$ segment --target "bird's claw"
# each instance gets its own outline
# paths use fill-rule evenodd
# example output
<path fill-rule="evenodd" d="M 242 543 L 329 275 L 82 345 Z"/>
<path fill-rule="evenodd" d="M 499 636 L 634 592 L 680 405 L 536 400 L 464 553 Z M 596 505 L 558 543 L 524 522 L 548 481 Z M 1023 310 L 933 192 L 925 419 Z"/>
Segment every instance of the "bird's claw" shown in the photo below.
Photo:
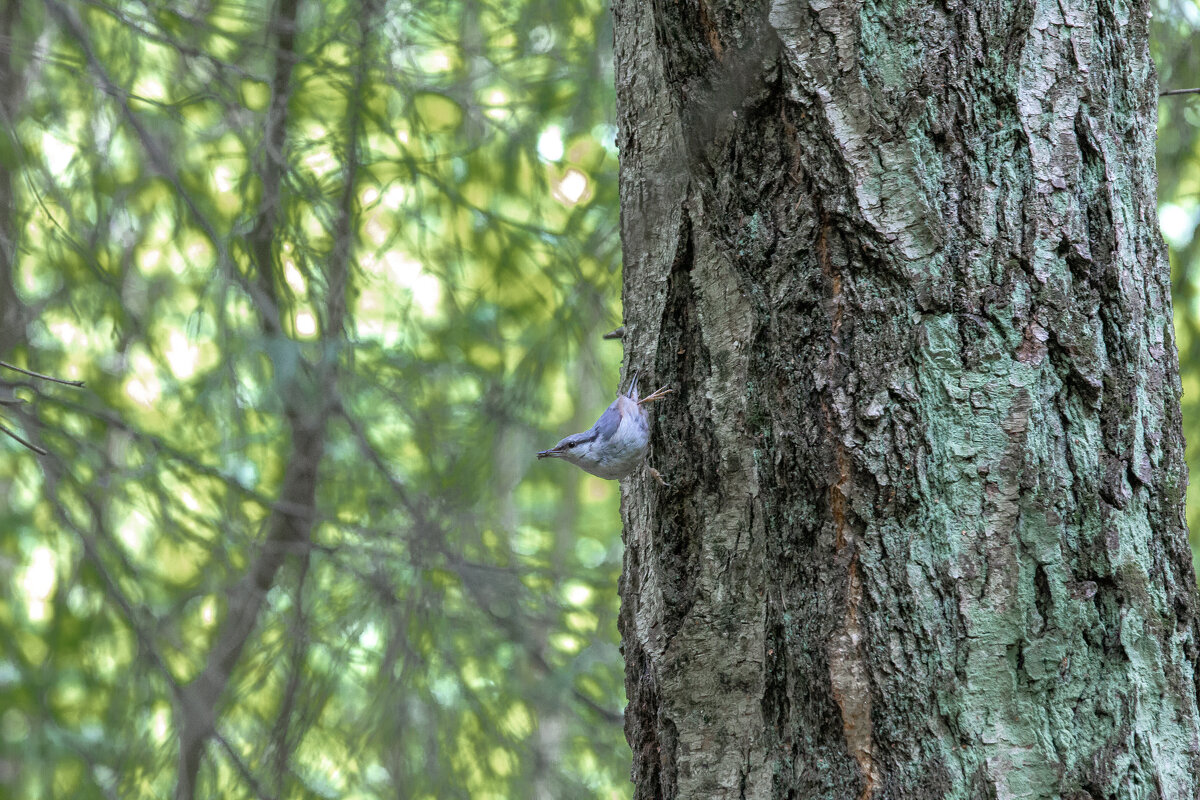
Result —
<path fill-rule="evenodd" d="M 660 486 L 669 488 L 670 484 L 665 481 L 656 469 L 647 465 L 647 469 L 649 473 L 657 482 Z"/>
<path fill-rule="evenodd" d="M 646 397 L 639 400 L 638 405 L 646 404 L 662 398 L 669 394 L 674 392 L 673 388 L 663 387 L 656 390 Z"/>

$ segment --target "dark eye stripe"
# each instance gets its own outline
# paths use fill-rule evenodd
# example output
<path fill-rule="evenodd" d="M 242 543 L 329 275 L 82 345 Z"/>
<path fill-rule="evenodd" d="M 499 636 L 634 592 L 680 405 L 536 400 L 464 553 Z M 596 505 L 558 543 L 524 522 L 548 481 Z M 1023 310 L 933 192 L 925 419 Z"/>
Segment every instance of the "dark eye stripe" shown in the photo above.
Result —
<path fill-rule="evenodd" d="M 598 431 L 594 431 L 586 438 L 574 440 L 568 444 L 568 447 L 573 448 L 583 444 L 595 441 L 598 437 L 599 433 Z"/>

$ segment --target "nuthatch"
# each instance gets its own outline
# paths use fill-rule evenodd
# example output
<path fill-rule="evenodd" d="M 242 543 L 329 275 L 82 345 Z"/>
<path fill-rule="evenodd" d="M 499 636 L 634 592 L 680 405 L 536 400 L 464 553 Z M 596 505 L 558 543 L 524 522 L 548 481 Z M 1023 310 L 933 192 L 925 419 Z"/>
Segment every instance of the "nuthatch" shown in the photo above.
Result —
<path fill-rule="evenodd" d="M 552 457 L 565 459 L 591 474 L 606 479 L 615 480 L 629 475 L 642 461 L 648 448 L 649 436 L 648 414 L 644 406 L 675 391 L 664 387 L 639 400 L 637 388 L 638 376 L 635 372 L 628 395 L 619 393 L 616 399 L 589 430 L 566 437 L 552 448 L 537 453 L 538 459 Z M 652 474 L 662 483 L 656 471 L 651 470 Z"/>

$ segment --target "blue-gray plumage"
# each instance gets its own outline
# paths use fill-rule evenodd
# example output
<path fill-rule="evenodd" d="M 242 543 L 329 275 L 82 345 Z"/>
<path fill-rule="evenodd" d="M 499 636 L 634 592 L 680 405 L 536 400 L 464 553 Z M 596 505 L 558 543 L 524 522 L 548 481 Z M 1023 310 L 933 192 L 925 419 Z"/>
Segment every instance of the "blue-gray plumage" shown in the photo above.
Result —
<path fill-rule="evenodd" d="M 637 389 L 638 376 L 635 372 L 628 395 L 618 392 L 618 396 L 589 430 L 566 437 L 551 449 L 536 453 L 539 459 L 549 457 L 561 458 L 575 464 L 587 472 L 602 478 L 614 480 L 627 476 L 641 463 L 645 456 L 649 439 L 649 422 L 645 405 L 661 398 L 674 390 L 663 387 L 639 401 Z"/>
<path fill-rule="evenodd" d="M 594 428 L 599 438 L 610 439 L 618 430 L 621 420 L 621 414 L 617 409 L 617 404 L 615 401 L 604 412 L 594 426 Z"/>

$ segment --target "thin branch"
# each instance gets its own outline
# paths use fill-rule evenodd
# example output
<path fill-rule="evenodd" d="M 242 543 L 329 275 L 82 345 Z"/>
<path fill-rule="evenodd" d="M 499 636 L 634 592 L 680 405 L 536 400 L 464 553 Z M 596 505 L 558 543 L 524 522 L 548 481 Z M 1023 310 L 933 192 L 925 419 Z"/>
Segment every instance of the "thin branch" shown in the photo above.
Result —
<path fill-rule="evenodd" d="M 41 455 L 48 455 L 48 451 L 26 440 L 10 429 L 2 424 L 0 424 L 0 431 L 12 438 L 29 449 Z"/>
<path fill-rule="evenodd" d="M 510 641 L 521 645 L 535 668 L 542 675 L 552 675 L 556 670 L 541 652 L 539 647 L 526 636 L 526 631 L 517 620 L 497 613 L 492 603 L 480 593 L 476 584 L 466 579 L 462 572 L 457 572 L 463 587 L 474 600 L 481 611 L 492 620 L 493 624 L 507 633 Z M 577 688 L 572 686 L 571 693 L 574 698 L 606 722 L 613 724 L 621 724 L 624 719 L 622 712 L 615 712 L 602 706 Z"/>
<path fill-rule="evenodd" d="M 52 490 L 56 498 L 60 496 L 58 487 L 66 477 L 89 509 L 92 528 L 90 532 L 76 522 L 67 512 L 62 501 L 54 504 L 56 516 L 68 527 L 74 530 L 83 545 L 85 556 L 100 577 L 104 592 L 120 612 L 140 647 L 163 678 L 177 702 L 185 705 L 190 699 L 168 666 L 150 631 L 157 629 L 160 625 L 149 611 L 141 612 L 151 617 L 150 624 L 145 624 L 140 618 L 139 607 L 127 596 L 101 556 L 98 540 L 102 539 L 117 554 L 120 548 L 114 546 L 111 534 L 104 525 L 103 510 L 94 496 L 83 491 L 78 482 L 62 463 L 56 460 L 49 465 Z M 225 750 L 240 775 L 250 786 L 255 795 L 263 800 L 272 800 L 273 796 L 264 792 L 250 771 L 228 741 L 214 725 L 210 733 Z"/>
<path fill-rule="evenodd" d="M 85 4 L 108 16 L 136 33 L 139 39 L 170 47 L 177 51 L 180 55 L 206 61 L 219 71 L 231 71 L 239 77 L 259 82 L 265 82 L 266 78 L 251 72 L 230 61 L 223 60 L 188 43 L 184 39 L 171 37 L 157 29 L 148 28 L 141 22 L 126 14 L 124 10 L 115 7 L 110 3 L 104 3 L 93 0 L 84 0 Z M 172 17 L 189 21 L 198 28 L 192 35 L 194 40 L 198 40 L 202 34 L 219 34 L 224 32 L 212 27 L 202 28 L 195 19 L 189 19 L 183 14 L 176 12 Z M 149 24 L 156 20 L 147 19 L 144 23 Z"/>
<path fill-rule="evenodd" d="M 214 731 L 212 735 L 225 751 L 239 774 L 249 785 L 254 794 L 261 800 L 273 800 L 276 796 L 265 792 L 263 788 L 227 738 L 218 731 Z"/>
<path fill-rule="evenodd" d="M 82 387 L 85 385 L 84 381 L 74 381 L 56 378 L 51 376 L 25 369 L 0 360 L 0 367 L 6 368 L 26 375 L 64 385 L 76 387 Z"/>
<path fill-rule="evenodd" d="M 499 626 L 508 632 L 511 640 L 522 645 L 536 667 L 546 675 L 555 670 L 529 641 L 518 624 L 495 613 L 488 599 L 480 595 L 474 582 L 467 579 L 461 568 L 464 562 L 458 561 L 443 548 L 440 535 L 431 539 L 435 547 L 447 560 L 450 567 L 459 577 L 467 591 L 476 602 L 477 606 Z M 370 442 L 361 426 L 345 406 L 339 402 L 338 411 L 350 427 L 363 453 L 389 482 L 401 502 L 414 517 L 414 522 L 418 530 L 431 528 L 420 509 L 409 499 L 403 485 L 392 473 L 379 453 Z M 577 689 L 571 689 L 575 699 L 605 721 L 614 724 L 622 723 L 623 715 L 605 708 Z"/>
<path fill-rule="evenodd" d="M 283 792 L 284 779 L 295 743 L 303 737 L 303 731 L 293 727 L 292 723 L 298 695 L 302 682 L 308 647 L 308 637 L 306 633 L 306 618 L 304 604 L 304 592 L 311 559 L 311 547 L 301 555 L 299 567 L 300 571 L 295 592 L 294 619 L 291 651 L 288 655 L 289 661 L 289 674 L 278 714 L 271 735 L 276 789 Z"/>
<path fill-rule="evenodd" d="M 1160 93 L 1160 97 L 1189 94 L 1200 94 L 1200 87 L 1195 88 L 1166 90 Z"/>
<path fill-rule="evenodd" d="M 230 277 L 238 283 L 256 303 L 261 315 L 275 319 L 272 328 L 279 331 L 278 308 L 274 294 L 264 295 L 259 285 L 246 279 L 239 270 L 230 255 L 226 241 L 228 237 L 218 235 L 216 228 L 200 208 L 198 202 L 184 186 L 178 173 L 174 170 L 166 150 L 136 115 L 130 105 L 131 93 L 119 86 L 111 77 L 92 47 L 83 23 L 74 9 L 66 6 L 59 0 L 46 0 L 48 7 L 78 43 L 84 54 L 89 69 L 100 82 L 105 93 L 117 99 L 120 112 L 135 133 L 153 168 L 169 182 L 217 252 L 217 261 Z M 282 42 L 276 57 L 282 57 L 284 48 Z M 299 0 L 287 0 L 292 7 Z M 287 44 L 290 49 L 290 37 Z"/>
<path fill-rule="evenodd" d="M 181 688 L 161 652 L 156 646 L 151 631 L 159 629 L 159 622 L 148 609 L 140 609 L 121 587 L 101 556 L 98 540 L 102 539 L 120 559 L 120 548 L 114 546 L 112 534 L 105 525 L 103 510 L 95 496 L 84 491 L 67 463 L 56 457 L 45 462 L 49 496 L 54 498 L 53 508 L 55 516 L 68 528 L 75 532 L 83 546 L 85 556 L 99 575 L 104 593 L 120 612 L 142 651 L 146 653 L 151 665 L 160 672 L 175 698 L 182 701 Z M 89 514 L 91 530 L 86 530 L 67 510 L 67 503 L 62 502 L 61 486 L 64 482 L 77 491 Z M 142 615 L 150 617 L 150 624 L 143 624 Z"/>

